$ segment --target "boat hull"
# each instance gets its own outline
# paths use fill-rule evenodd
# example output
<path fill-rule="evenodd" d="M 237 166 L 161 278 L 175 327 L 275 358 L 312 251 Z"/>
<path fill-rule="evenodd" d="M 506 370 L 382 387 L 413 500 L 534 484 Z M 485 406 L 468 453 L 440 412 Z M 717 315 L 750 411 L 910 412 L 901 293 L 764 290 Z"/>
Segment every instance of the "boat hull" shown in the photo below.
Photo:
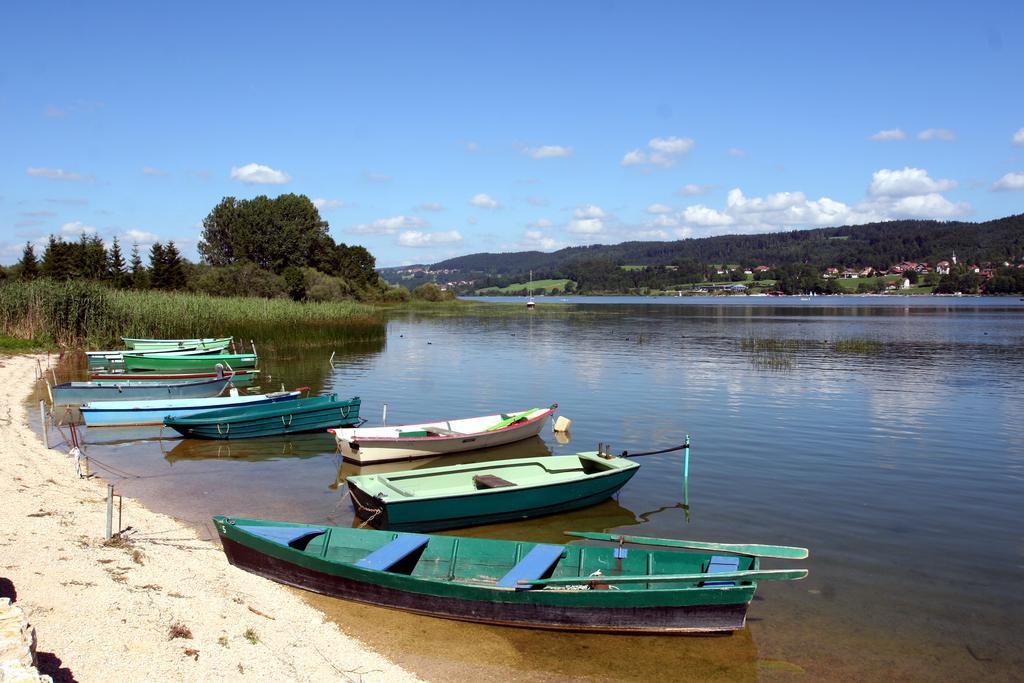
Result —
<path fill-rule="evenodd" d="M 344 460 L 361 465 L 366 465 L 432 457 L 504 445 L 537 436 L 553 413 L 553 409 L 546 409 L 542 415 L 522 423 L 514 424 L 502 429 L 455 436 L 395 438 L 382 439 L 348 438 L 343 432 L 335 431 L 336 441 Z"/>
<path fill-rule="evenodd" d="M 231 381 L 228 377 L 193 382 L 173 383 L 141 382 L 118 382 L 112 383 L 82 382 L 71 382 L 54 386 L 51 390 L 54 405 L 79 405 L 94 401 L 116 401 L 203 398 L 214 397 L 223 393 Z"/>
<path fill-rule="evenodd" d="M 356 514 L 374 528 L 401 531 L 435 531 L 530 518 L 569 511 L 597 504 L 615 494 L 630 480 L 639 468 L 638 464 L 629 462 L 626 467 L 578 477 L 572 480 L 523 486 L 514 486 L 422 499 L 383 498 L 369 494 L 359 486 L 359 477 L 350 478 L 347 483 Z M 469 468 L 501 473 L 492 467 L 469 466 Z M 434 470 L 425 470 L 427 475 Z"/>
<path fill-rule="evenodd" d="M 91 373 L 89 379 L 99 384 L 114 384 L 128 382 L 140 383 L 144 382 L 169 383 L 202 382 L 220 377 L 217 372 L 186 373 L 116 373 Z M 259 375 L 259 370 L 240 370 L 233 373 L 223 372 L 223 377 L 230 377 L 232 384 L 237 387 L 250 386 Z"/>
<path fill-rule="evenodd" d="M 232 343 L 232 337 L 222 338 L 165 339 L 121 338 L 127 349 L 158 349 L 191 347 L 204 348 L 211 348 L 219 346 L 225 347 Z"/>
<path fill-rule="evenodd" d="M 222 410 L 203 412 L 188 416 L 175 417 L 164 420 L 164 424 L 187 437 L 196 438 L 226 440 L 316 432 L 322 432 L 328 428 L 354 425 L 359 423 L 360 401 L 358 397 L 346 401 L 324 400 L 330 397 L 315 397 L 308 399 L 299 399 L 271 407 L 262 406 L 255 410 L 247 408 Z"/>
<path fill-rule="evenodd" d="M 183 372 L 196 371 L 213 372 L 218 364 L 224 367 L 227 373 L 231 370 L 256 368 L 257 356 L 253 354 L 207 354 L 190 356 L 186 355 L 139 355 L 126 353 L 122 355 L 124 368 L 130 372 Z"/>
<path fill-rule="evenodd" d="M 437 617 L 510 626 L 561 630 L 657 634 L 727 632 L 744 628 L 747 608 L 756 587 L 751 585 L 703 590 L 659 590 L 653 591 L 611 590 L 556 591 L 534 590 L 501 590 L 443 581 L 424 582 L 399 572 L 365 570 L 350 564 L 334 563 L 276 544 L 243 538 L 239 532 L 215 517 L 225 554 L 232 565 L 272 580 L 306 590 L 338 598 Z M 589 548 L 596 551 L 612 549 Z"/>
<path fill-rule="evenodd" d="M 226 397 L 223 402 L 218 403 L 218 399 L 191 399 L 183 401 L 177 406 L 174 401 L 158 402 L 165 405 L 143 406 L 128 404 L 123 407 L 104 405 L 108 402 L 96 402 L 82 406 L 80 410 L 86 425 L 90 427 L 153 425 L 162 425 L 166 416 L 176 416 L 181 417 L 192 415 L 219 407 L 230 406 L 229 399 L 234 398 L 237 405 L 247 404 L 252 405 L 265 404 L 296 399 L 300 393 L 296 391 L 276 395 L 270 394 L 258 396 L 235 397 Z"/>

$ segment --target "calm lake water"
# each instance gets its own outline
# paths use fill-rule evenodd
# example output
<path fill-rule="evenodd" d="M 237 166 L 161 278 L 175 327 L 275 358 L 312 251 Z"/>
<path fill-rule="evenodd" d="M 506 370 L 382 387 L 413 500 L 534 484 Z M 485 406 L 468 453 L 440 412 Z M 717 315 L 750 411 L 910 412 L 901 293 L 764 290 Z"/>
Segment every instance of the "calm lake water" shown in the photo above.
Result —
<path fill-rule="evenodd" d="M 616 450 L 644 451 L 678 445 L 688 433 L 694 446 L 685 488 L 680 453 L 644 457 L 640 471 L 615 500 L 575 513 L 456 532 L 490 537 L 559 542 L 563 530 L 602 530 L 699 540 L 800 545 L 812 549 L 807 563 L 765 562 L 769 566 L 807 566 L 812 572 L 806 581 L 760 585 L 745 631 L 726 637 L 636 637 L 551 633 L 442 621 L 303 594 L 347 630 L 424 677 L 504 681 L 567 679 L 639 680 L 868 679 L 1020 680 L 1024 666 L 1024 531 L 1024 302 L 1014 299 L 948 299 L 929 297 L 734 298 L 701 299 L 538 299 L 539 308 L 529 313 L 521 300 L 504 299 L 503 315 L 437 316 L 405 313 L 391 317 L 383 342 L 345 346 L 305 341 L 299 329 L 292 341 L 259 344 L 265 389 L 309 385 L 316 391 L 363 397 L 363 416 L 378 424 L 386 402 L 389 424 L 459 417 L 559 403 L 559 413 L 573 420 L 570 443 L 558 443 L 550 431 L 524 445 L 468 456 L 479 459 L 589 450 L 606 441 Z M 208 517 L 221 513 L 348 526 L 354 518 L 341 482 L 359 468 L 342 464 L 329 434 L 223 443 L 175 439 L 154 429 L 92 429 L 84 437 L 98 474 L 115 482 L 119 491 L 213 533 Z"/>

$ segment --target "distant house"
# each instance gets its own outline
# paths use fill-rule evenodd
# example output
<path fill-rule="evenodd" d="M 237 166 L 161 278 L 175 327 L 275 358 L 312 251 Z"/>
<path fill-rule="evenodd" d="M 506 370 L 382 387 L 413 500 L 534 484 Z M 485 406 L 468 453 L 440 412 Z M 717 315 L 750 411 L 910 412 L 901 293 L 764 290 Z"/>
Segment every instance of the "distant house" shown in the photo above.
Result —
<path fill-rule="evenodd" d="M 845 268 L 841 273 L 841 277 L 845 279 L 857 279 L 859 276 L 858 271 L 849 268 Z"/>
<path fill-rule="evenodd" d="M 827 267 L 823 275 L 824 278 L 834 278 L 839 276 L 840 272 L 838 268 L 834 267 Z"/>
<path fill-rule="evenodd" d="M 950 265 L 949 261 L 943 260 L 936 263 L 936 272 L 941 275 L 948 275 L 950 271 Z"/>
<path fill-rule="evenodd" d="M 759 265 L 754 268 L 754 272 L 760 273 L 764 273 L 770 270 L 770 267 L 765 265 Z"/>
<path fill-rule="evenodd" d="M 875 272 L 874 268 L 869 266 L 864 268 L 859 271 L 859 276 L 863 278 L 869 277 L 873 276 Z"/>
<path fill-rule="evenodd" d="M 901 280 L 900 289 L 902 290 L 906 290 L 910 289 L 911 285 L 910 281 L 908 278 L 904 278 Z"/>

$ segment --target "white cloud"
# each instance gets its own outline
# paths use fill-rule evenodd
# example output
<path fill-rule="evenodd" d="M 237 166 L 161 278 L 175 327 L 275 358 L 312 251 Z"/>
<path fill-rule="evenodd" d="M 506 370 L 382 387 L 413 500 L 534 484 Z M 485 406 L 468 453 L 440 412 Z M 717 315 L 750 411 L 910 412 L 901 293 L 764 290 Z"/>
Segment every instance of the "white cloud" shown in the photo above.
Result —
<path fill-rule="evenodd" d="M 363 179 L 369 182 L 378 183 L 386 183 L 391 181 L 392 177 L 384 173 L 373 171 L 365 171 L 363 174 Z"/>
<path fill-rule="evenodd" d="M 230 177 L 246 184 L 268 184 L 277 185 L 287 183 L 291 181 L 291 176 L 284 172 L 264 165 L 251 163 L 244 166 L 231 168 Z"/>
<path fill-rule="evenodd" d="M 730 147 L 726 152 L 727 155 L 736 158 L 741 158 L 746 156 L 746 151 L 742 149 L 735 147 Z"/>
<path fill-rule="evenodd" d="M 342 200 L 337 199 L 319 198 L 314 198 L 312 201 L 313 205 L 320 211 L 341 208 L 345 208 L 349 206 L 347 203 Z"/>
<path fill-rule="evenodd" d="M 570 233 L 581 235 L 594 235 L 603 233 L 605 231 L 607 214 L 601 207 L 591 204 L 578 206 L 574 211 L 573 218 L 569 223 L 567 228 Z"/>
<path fill-rule="evenodd" d="M 640 230 L 630 234 L 630 239 L 635 240 L 666 240 L 670 239 L 670 235 L 667 231 L 659 229 L 651 229 L 647 230 Z"/>
<path fill-rule="evenodd" d="M 1024 127 L 1022 127 L 1013 135 L 1012 140 L 1012 144 L 1016 146 L 1024 146 Z"/>
<path fill-rule="evenodd" d="M 445 210 L 445 207 L 439 203 L 435 202 L 424 202 L 418 205 L 421 210 L 433 212 L 440 212 Z"/>
<path fill-rule="evenodd" d="M 466 223 L 469 225 L 473 226 L 477 225 L 479 221 L 478 220 L 475 216 L 468 216 L 466 219 Z"/>
<path fill-rule="evenodd" d="M 675 194 L 682 196 L 699 196 L 708 193 L 713 187 L 712 185 L 702 184 L 704 185 L 691 183 L 683 186 L 678 189 Z"/>
<path fill-rule="evenodd" d="M 499 203 L 494 199 L 485 193 L 478 193 L 468 200 L 471 205 L 482 208 L 493 209 L 499 207 Z"/>
<path fill-rule="evenodd" d="M 149 166 L 146 166 L 142 168 L 143 175 L 157 177 L 161 177 L 169 175 L 167 172 L 161 169 Z"/>
<path fill-rule="evenodd" d="M 558 249 L 565 245 L 552 237 L 548 236 L 539 230 L 529 230 L 524 233 L 523 247 L 529 250 L 534 249 L 549 251 Z"/>
<path fill-rule="evenodd" d="M 153 233 L 137 229 L 131 229 L 124 231 L 123 236 L 126 242 L 143 245 L 150 244 L 159 241 L 159 237 Z"/>
<path fill-rule="evenodd" d="M 378 219 L 368 224 L 359 224 L 352 226 L 349 230 L 350 233 L 369 235 L 377 235 L 394 234 L 400 230 L 417 229 L 430 226 L 423 218 L 400 215 L 392 217 Z"/>
<path fill-rule="evenodd" d="M 889 214 L 899 217 L 924 218 L 939 219 L 959 215 L 966 213 L 969 207 L 961 203 L 955 204 L 936 192 L 927 194 L 901 197 L 889 207 Z"/>
<path fill-rule="evenodd" d="M 680 217 L 683 222 L 689 225 L 704 227 L 726 226 L 735 223 L 734 218 L 724 213 L 699 204 L 687 207 L 681 212 Z M 730 199 L 733 199 L 733 192 L 738 192 L 738 190 L 733 190 L 730 194 Z"/>
<path fill-rule="evenodd" d="M 647 213 L 654 214 L 666 214 L 672 212 L 672 208 L 666 205 L 658 203 L 650 205 L 645 209 Z"/>
<path fill-rule="evenodd" d="M 997 191 L 1004 190 L 1024 190 L 1024 172 L 1012 172 L 1006 174 L 993 184 L 992 189 Z"/>
<path fill-rule="evenodd" d="M 955 134 L 952 130 L 944 128 L 929 128 L 918 133 L 917 138 L 920 140 L 934 140 L 951 141 L 955 139 Z"/>
<path fill-rule="evenodd" d="M 643 165 L 649 164 L 667 168 L 676 164 L 680 158 L 691 151 L 695 145 L 694 139 L 671 136 L 663 138 L 654 138 L 649 141 L 646 150 L 635 149 L 626 153 L 620 163 L 624 166 Z"/>
<path fill-rule="evenodd" d="M 548 228 L 553 225 L 552 221 L 544 218 L 541 218 L 531 222 L 528 224 L 532 227 L 541 228 Z"/>
<path fill-rule="evenodd" d="M 524 148 L 523 153 L 535 159 L 558 158 L 571 156 L 574 150 L 570 147 L 555 145 L 545 145 L 534 148 Z"/>
<path fill-rule="evenodd" d="M 937 180 L 931 179 L 925 169 L 906 167 L 900 170 L 881 169 L 873 174 L 873 178 L 868 193 L 873 196 L 901 197 L 942 192 L 955 188 L 957 181 L 947 179 Z"/>
<path fill-rule="evenodd" d="M 59 168 L 29 167 L 26 172 L 28 176 L 38 177 L 42 177 L 54 180 L 68 181 L 77 182 L 94 180 L 93 176 L 81 174 L 64 170 Z"/>
<path fill-rule="evenodd" d="M 61 232 L 68 235 L 91 234 L 96 234 L 96 228 L 82 223 L 81 221 L 74 221 L 62 224 L 61 227 Z"/>
<path fill-rule="evenodd" d="M 906 138 L 906 134 L 903 130 L 896 128 L 898 129 L 887 129 L 881 130 L 870 136 L 869 139 L 875 141 L 891 141 L 902 140 Z"/>
<path fill-rule="evenodd" d="M 460 242 L 464 239 L 461 234 L 455 230 L 441 232 L 429 233 L 414 230 L 404 232 L 399 235 L 398 242 L 399 245 L 409 247 L 428 247 L 443 244 L 450 244 Z"/>
<path fill-rule="evenodd" d="M 530 196 L 525 199 L 530 205 L 538 207 L 543 207 L 548 206 L 549 202 L 547 199 L 540 197 L 534 196 Z"/>

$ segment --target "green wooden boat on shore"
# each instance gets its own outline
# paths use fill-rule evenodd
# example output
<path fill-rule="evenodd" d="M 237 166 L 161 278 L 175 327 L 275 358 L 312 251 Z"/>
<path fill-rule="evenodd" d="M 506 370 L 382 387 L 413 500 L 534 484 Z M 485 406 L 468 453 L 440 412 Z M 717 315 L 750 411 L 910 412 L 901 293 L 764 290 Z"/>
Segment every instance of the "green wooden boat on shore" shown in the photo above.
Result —
<path fill-rule="evenodd" d="M 332 427 L 349 426 L 359 424 L 360 397 L 354 397 L 348 400 L 338 400 L 336 394 L 299 399 L 285 403 L 214 410 L 178 417 L 168 416 L 163 423 L 187 437 L 210 439 L 238 439 L 322 431 Z"/>
<path fill-rule="evenodd" d="M 215 370 L 218 364 L 224 366 L 229 372 L 233 370 L 254 368 L 257 363 L 257 357 L 255 353 L 232 354 L 172 355 L 145 355 L 124 353 L 122 356 L 125 369 L 129 372 L 190 372 L 201 371 L 210 372 Z"/>
<path fill-rule="evenodd" d="M 741 630 L 759 580 L 801 580 L 808 571 L 761 569 L 760 556 L 718 551 L 688 551 L 617 546 L 562 545 L 382 531 L 220 516 L 213 518 L 229 563 L 275 581 L 335 597 L 439 617 L 512 626 L 589 631 L 664 634 Z M 685 549 L 688 542 L 661 539 Z"/>
<path fill-rule="evenodd" d="M 628 459 L 591 452 L 572 455 L 515 459 L 393 472 L 384 474 L 351 476 L 347 480 L 350 496 L 357 515 L 375 528 L 405 531 L 432 531 L 527 518 L 573 510 L 595 504 L 612 496 L 628 482 L 639 468 L 639 464 Z"/>

